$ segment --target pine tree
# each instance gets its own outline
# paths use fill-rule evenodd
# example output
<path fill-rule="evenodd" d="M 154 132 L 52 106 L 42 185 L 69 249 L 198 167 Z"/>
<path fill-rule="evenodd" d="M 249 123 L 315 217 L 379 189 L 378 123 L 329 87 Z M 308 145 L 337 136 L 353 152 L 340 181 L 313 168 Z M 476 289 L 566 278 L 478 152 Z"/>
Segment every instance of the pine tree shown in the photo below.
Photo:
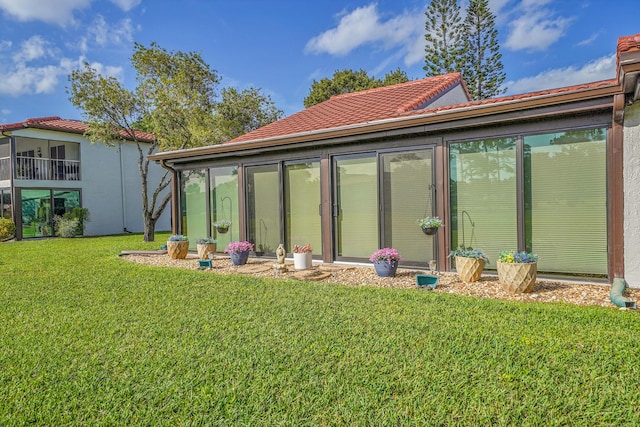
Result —
<path fill-rule="evenodd" d="M 497 39 L 498 33 L 495 27 L 495 17 L 489 9 L 488 0 L 471 0 L 467 9 L 467 13 L 464 23 L 464 34 L 463 38 L 465 46 L 463 50 L 462 63 L 463 78 L 471 95 L 474 100 L 486 99 L 504 93 L 506 89 L 502 85 L 505 79 L 499 46 Z"/>
<path fill-rule="evenodd" d="M 463 24 L 460 17 L 460 9 L 457 0 L 431 0 L 426 12 L 426 19 L 425 26 L 426 52 L 424 69 L 428 77 L 454 72 L 461 71 L 460 59 L 464 53 L 463 32 Z"/>

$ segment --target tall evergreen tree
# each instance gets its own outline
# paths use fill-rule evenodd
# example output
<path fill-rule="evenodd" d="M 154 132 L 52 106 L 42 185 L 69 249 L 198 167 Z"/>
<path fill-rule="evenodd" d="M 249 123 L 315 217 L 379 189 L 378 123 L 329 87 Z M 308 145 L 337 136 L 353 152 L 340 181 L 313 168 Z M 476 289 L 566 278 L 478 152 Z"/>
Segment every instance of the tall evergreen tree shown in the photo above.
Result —
<path fill-rule="evenodd" d="M 471 95 L 474 100 L 486 99 L 504 93 L 506 89 L 502 85 L 505 79 L 499 46 L 497 39 L 498 33 L 495 27 L 495 17 L 489 8 L 488 0 L 471 0 L 469 5 L 464 23 L 464 48 L 462 58 L 462 70 L 464 80 Z"/>
<path fill-rule="evenodd" d="M 426 52 L 424 69 L 427 76 L 435 76 L 453 72 L 461 71 L 460 59 L 464 52 L 463 33 L 463 25 L 460 15 L 460 7 L 457 0 L 431 0 L 427 9 L 425 26 Z"/>

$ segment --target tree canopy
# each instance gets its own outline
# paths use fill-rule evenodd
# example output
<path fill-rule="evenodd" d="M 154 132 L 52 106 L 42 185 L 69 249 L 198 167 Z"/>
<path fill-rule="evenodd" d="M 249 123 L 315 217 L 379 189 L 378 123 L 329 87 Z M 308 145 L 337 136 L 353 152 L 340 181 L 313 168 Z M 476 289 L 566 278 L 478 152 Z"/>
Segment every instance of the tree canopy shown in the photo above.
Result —
<path fill-rule="evenodd" d="M 137 73 L 137 88 L 128 91 L 116 78 L 102 76 L 86 62 L 82 68 L 74 70 L 69 76 L 70 86 L 67 90 L 72 104 L 80 109 L 88 126 L 87 136 L 91 142 L 101 142 L 112 145 L 123 139 L 122 135 L 135 142 L 138 152 L 138 167 L 141 180 L 141 188 L 145 241 L 153 241 L 156 222 L 170 201 L 171 193 L 164 191 L 171 181 L 168 172 L 163 175 L 151 191 L 148 156 L 158 149 L 180 149 L 214 143 L 212 128 L 216 89 L 219 82 L 218 74 L 208 66 L 197 53 L 169 52 L 152 43 L 148 48 L 136 42 L 132 59 L 132 64 Z M 135 130 L 136 126 L 153 134 L 155 139 L 150 143 L 140 141 Z"/>
<path fill-rule="evenodd" d="M 453 72 L 461 71 L 461 56 L 464 50 L 462 21 L 460 15 L 460 7 L 457 0 L 431 0 L 425 13 L 425 28 L 426 52 L 424 69 L 427 77 L 436 76 Z"/>
<path fill-rule="evenodd" d="M 268 124 L 280 119 L 283 116 L 284 112 L 276 107 L 270 96 L 263 94 L 260 89 L 252 88 L 245 89 L 240 92 L 234 88 L 224 88 L 221 93 L 221 100 L 216 107 L 215 111 L 214 120 L 215 139 L 220 142 L 224 142 Z"/>
<path fill-rule="evenodd" d="M 307 108 L 327 100 L 333 96 L 405 82 L 409 80 L 405 72 L 399 69 L 387 73 L 381 80 L 368 75 L 366 71 L 361 69 L 357 71 L 347 69 L 335 71 L 332 78 L 324 78 L 318 81 L 314 80 L 311 86 L 309 94 L 304 100 L 304 104 Z"/>
<path fill-rule="evenodd" d="M 425 27 L 426 51 L 424 68 L 428 77 L 454 72 L 461 72 L 472 98 L 476 100 L 489 98 L 503 93 L 506 89 L 502 85 L 505 79 L 495 24 L 495 17 L 490 11 L 488 0 L 471 0 L 467 8 L 464 20 L 460 18 L 460 7 L 457 0 L 431 0 L 425 13 L 426 18 Z"/>

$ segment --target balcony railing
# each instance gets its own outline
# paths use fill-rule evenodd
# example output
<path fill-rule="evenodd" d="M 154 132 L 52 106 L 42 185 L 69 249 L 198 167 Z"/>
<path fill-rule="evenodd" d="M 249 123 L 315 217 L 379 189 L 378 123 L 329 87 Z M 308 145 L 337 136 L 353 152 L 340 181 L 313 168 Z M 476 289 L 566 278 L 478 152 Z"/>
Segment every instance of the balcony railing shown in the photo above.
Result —
<path fill-rule="evenodd" d="M 80 161 L 76 160 L 69 160 L 27 157 L 17 157 L 16 162 L 15 179 L 32 180 L 58 180 L 75 181 L 80 180 Z M 5 167 L 5 163 L 0 163 L 0 170 L 4 175 Z M 10 170 L 8 161 L 6 164 L 6 171 Z"/>

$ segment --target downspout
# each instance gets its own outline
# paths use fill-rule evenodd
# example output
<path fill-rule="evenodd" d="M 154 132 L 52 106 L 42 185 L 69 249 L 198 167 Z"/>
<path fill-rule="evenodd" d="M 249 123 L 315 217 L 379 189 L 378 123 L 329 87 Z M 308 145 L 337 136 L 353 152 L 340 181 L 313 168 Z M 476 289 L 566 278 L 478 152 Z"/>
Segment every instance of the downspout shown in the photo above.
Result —
<path fill-rule="evenodd" d="M 171 226 L 173 234 L 179 234 L 182 232 L 178 228 L 179 223 L 178 219 L 180 218 L 178 198 L 179 193 L 177 188 L 178 182 L 176 169 L 172 167 L 167 164 L 165 158 L 158 161 L 162 168 L 168 170 L 171 174 Z"/>
<path fill-rule="evenodd" d="M 122 151 L 123 149 L 123 141 L 119 141 L 119 158 L 120 168 L 121 188 L 122 210 L 122 220 L 123 232 L 128 233 L 127 226 L 126 228 L 127 223 L 126 221 L 127 215 L 126 192 L 125 182 L 124 177 L 123 155 Z"/>
<path fill-rule="evenodd" d="M 615 278 L 612 283 L 610 293 L 610 299 L 616 306 L 620 307 L 636 309 L 636 302 L 630 299 L 623 296 L 624 289 L 626 288 L 626 283 L 625 279 L 621 278 Z"/>

